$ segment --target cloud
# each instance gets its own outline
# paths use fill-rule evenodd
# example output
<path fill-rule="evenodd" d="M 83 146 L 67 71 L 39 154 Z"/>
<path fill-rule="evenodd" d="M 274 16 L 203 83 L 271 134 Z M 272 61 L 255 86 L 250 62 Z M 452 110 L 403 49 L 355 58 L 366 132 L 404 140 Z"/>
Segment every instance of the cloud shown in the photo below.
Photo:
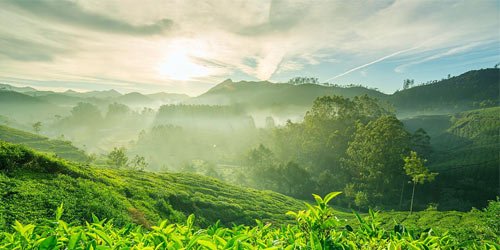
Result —
<path fill-rule="evenodd" d="M 332 80 L 343 76 L 353 72 L 364 68 L 374 64 L 390 58 L 419 48 L 421 45 L 414 47 L 398 51 L 382 57 L 368 63 L 356 67 L 337 75 L 326 80 L 327 82 Z"/>
<path fill-rule="evenodd" d="M 0 37 L 0 62 L 3 56 L 13 60 L 24 61 L 52 61 L 55 55 L 61 53 L 65 51 L 64 49 L 48 45 L 20 39 L 11 37 Z"/>
<path fill-rule="evenodd" d="M 436 60 L 440 58 L 450 56 L 468 51 L 477 46 L 484 44 L 484 42 L 474 42 L 472 43 L 448 49 L 447 50 L 443 52 L 434 54 L 434 55 L 426 57 L 422 59 L 417 60 L 397 66 L 394 70 L 394 71 L 399 73 L 405 71 L 408 67 L 424 63 L 429 61 Z"/>
<path fill-rule="evenodd" d="M 321 79 L 344 76 L 379 63 L 398 61 L 402 69 L 412 66 L 419 67 L 448 53 L 459 53 L 458 48 L 479 49 L 485 41 L 499 42 L 498 32 L 500 1 L 409 1 L 389 0 L 371 1 L 231 0 L 166 1 L 158 0 L 49 0 L 27 1 L 5 0 L 0 2 L 0 78 L 30 79 L 44 82 L 87 82 L 90 89 L 101 84 L 122 89 L 147 90 L 154 89 L 195 94 L 202 92 L 225 78 L 268 79 L 285 79 L 291 76 L 314 74 Z M 175 61 L 176 56 L 184 61 L 183 81 L 176 80 L 174 74 L 181 70 Z M 369 70 L 371 77 L 377 74 Z M 470 43 L 478 45 L 467 48 Z"/>
<path fill-rule="evenodd" d="M 26 1 L 10 0 L 4 0 L 2 3 L 22 10 L 28 12 L 32 15 L 54 21 L 76 26 L 104 31 L 129 34 L 142 35 L 149 35 L 161 33 L 168 29 L 172 26 L 172 21 L 168 19 L 162 19 L 150 24 L 140 25 L 132 25 L 124 21 L 110 18 L 106 16 L 84 10 L 84 9 L 74 2 L 67 1 L 49 0 Z"/>

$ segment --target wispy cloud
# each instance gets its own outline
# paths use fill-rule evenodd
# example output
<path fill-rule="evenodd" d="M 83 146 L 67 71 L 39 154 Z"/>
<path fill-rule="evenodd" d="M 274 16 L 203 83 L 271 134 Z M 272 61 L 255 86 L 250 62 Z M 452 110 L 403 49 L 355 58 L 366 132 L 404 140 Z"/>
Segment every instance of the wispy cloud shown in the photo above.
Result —
<path fill-rule="evenodd" d="M 335 76 L 330 78 L 326 80 L 327 82 L 343 76 L 353 72 L 364 68 L 382 61 L 390 58 L 416 49 L 422 46 L 420 44 L 419 46 L 413 47 L 411 48 L 398 51 L 382 57 L 378 59 L 362 65 L 351 69 Z"/>
<path fill-rule="evenodd" d="M 424 63 L 430 61 L 435 60 L 440 58 L 457 54 L 465 52 L 484 43 L 485 42 L 473 42 L 473 43 L 451 48 L 452 49 L 447 49 L 446 51 L 429 56 L 422 59 L 417 60 L 397 66 L 394 70 L 396 72 L 402 72 L 408 67 Z"/>

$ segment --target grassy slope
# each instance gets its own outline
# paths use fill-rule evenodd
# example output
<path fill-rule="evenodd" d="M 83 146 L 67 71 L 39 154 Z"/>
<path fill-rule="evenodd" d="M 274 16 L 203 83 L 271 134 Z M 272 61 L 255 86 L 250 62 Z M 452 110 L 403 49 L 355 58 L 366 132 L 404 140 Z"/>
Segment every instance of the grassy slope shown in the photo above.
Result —
<path fill-rule="evenodd" d="M 87 157 L 85 153 L 81 150 L 73 146 L 70 142 L 66 141 L 58 140 L 49 140 L 49 138 L 42 136 L 23 131 L 0 125 L 0 140 L 8 142 L 22 144 L 40 151 L 49 153 L 53 153 L 60 157 L 68 160 L 79 161 L 86 161 Z"/>
<path fill-rule="evenodd" d="M 36 152 L 18 145 L 0 142 L 0 228 L 7 227 L 16 219 L 25 222 L 37 221 L 51 217 L 57 206 L 63 201 L 68 217 L 67 221 L 78 221 L 91 220 L 92 213 L 101 218 L 114 218 L 116 224 L 133 222 L 147 226 L 161 219 L 168 219 L 175 222 L 185 220 L 185 216 L 191 213 L 196 213 L 199 224 L 206 225 L 220 219 L 223 224 L 229 225 L 233 223 L 253 224 L 255 219 L 261 219 L 265 221 L 284 221 L 289 219 L 284 213 L 290 210 L 298 210 L 304 207 L 302 202 L 276 193 L 243 188 L 226 184 L 211 178 L 187 174 L 154 173 L 83 167 Z"/>

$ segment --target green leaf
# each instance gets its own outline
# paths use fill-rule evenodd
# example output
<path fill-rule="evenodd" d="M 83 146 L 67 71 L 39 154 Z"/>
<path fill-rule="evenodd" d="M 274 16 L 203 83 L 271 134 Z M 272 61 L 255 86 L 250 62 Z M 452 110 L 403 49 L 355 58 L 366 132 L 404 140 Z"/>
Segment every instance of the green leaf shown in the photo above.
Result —
<path fill-rule="evenodd" d="M 56 219 L 58 222 L 61 218 L 64 211 L 63 204 L 62 202 L 58 208 L 57 207 L 56 214 Z"/>
<path fill-rule="evenodd" d="M 331 200 L 342 193 L 343 192 L 330 192 L 332 193 L 327 194 L 324 199 L 325 204 L 328 204 L 330 200 Z"/>
<path fill-rule="evenodd" d="M 80 232 L 76 234 L 72 234 L 69 240 L 68 245 L 68 249 L 71 250 L 76 249 L 77 244 L 80 239 L 81 239 L 82 233 L 83 232 Z"/>
<path fill-rule="evenodd" d="M 212 242 L 207 240 L 198 240 L 197 243 L 206 247 L 212 250 L 217 250 L 217 246 Z"/>
<path fill-rule="evenodd" d="M 42 250 L 51 250 L 55 248 L 57 244 L 57 240 L 56 236 L 51 236 L 49 237 L 48 237 L 40 243 L 39 248 L 37 249 Z"/>

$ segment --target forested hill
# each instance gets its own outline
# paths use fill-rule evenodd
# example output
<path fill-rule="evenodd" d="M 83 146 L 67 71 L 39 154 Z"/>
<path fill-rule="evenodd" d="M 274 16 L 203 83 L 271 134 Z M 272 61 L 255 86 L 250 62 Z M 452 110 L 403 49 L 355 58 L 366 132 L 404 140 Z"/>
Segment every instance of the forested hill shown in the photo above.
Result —
<path fill-rule="evenodd" d="M 408 129 L 412 131 L 422 128 L 429 132 L 432 150 L 428 163 L 431 170 L 439 173 L 435 183 L 428 184 L 421 192 L 422 197 L 426 197 L 425 202 L 439 201 L 440 209 L 453 209 L 468 210 L 471 206 L 481 207 L 485 205 L 487 200 L 499 195 L 499 177 L 500 156 L 498 152 L 500 145 L 500 107 L 494 107 L 463 112 L 452 115 L 439 115 L 415 117 L 403 121 Z"/>
<path fill-rule="evenodd" d="M 411 113 L 416 111 L 430 113 L 453 113 L 461 111 L 498 105 L 500 88 L 500 69 L 496 68 L 473 70 L 460 75 L 432 83 L 427 85 L 423 85 L 396 92 L 390 96 L 389 100 L 397 109 L 401 113 Z"/>
<path fill-rule="evenodd" d="M 388 95 L 375 90 L 359 86 L 342 87 L 338 86 L 327 86 L 315 84 L 297 84 L 262 82 L 249 82 L 245 81 L 235 82 L 227 80 L 217 85 L 205 93 L 186 102 L 193 104 L 212 104 L 223 105 L 238 104 L 249 109 L 264 108 L 273 108 L 287 106 L 310 107 L 313 101 L 318 97 L 328 95 L 340 95 L 346 97 L 365 95 L 392 103 L 399 115 L 408 116 L 415 113 L 424 114 L 433 114 L 454 113 L 481 107 L 488 107 L 498 105 L 500 86 L 499 78 L 500 69 L 491 68 L 489 69 L 473 70 L 457 76 L 395 92 L 394 94 Z"/>
<path fill-rule="evenodd" d="M 265 81 L 261 82 L 248 82 L 246 81 L 234 82 L 230 80 L 226 80 L 203 94 L 190 100 L 189 103 L 200 104 L 212 104 L 223 105 L 238 104 L 252 109 L 257 108 L 270 108 L 278 106 L 305 106 L 309 108 L 314 100 L 318 97 L 330 95 L 338 95 L 346 97 L 351 97 L 363 95 L 367 95 L 381 99 L 384 99 L 386 95 L 375 90 L 369 89 L 362 87 L 348 87 L 326 86 L 315 84 L 306 84 L 296 85 L 285 83 L 273 83 Z"/>
<path fill-rule="evenodd" d="M 250 225 L 255 223 L 255 219 L 267 221 L 284 221 L 290 219 L 284 214 L 290 210 L 304 209 L 303 202 L 269 191 L 261 191 L 229 185 L 214 179 L 192 174 L 156 173 L 128 170 L 86 167 L 73 163 L 57 159 L 21 146 L 0 141 L 0 231 L 8 229 L 16 219 L 23 223 L 34 222 L 51 217 L 58 206 L 63 202 L 68 222 L 80 222 L 92 220 L 92 213 L 101 218 L 114 218 L 114 224 L 122 225 L 132 222 L 148 227 L 162 219 L 167 219 L 171 222 L 182 222 L 191 213 L 196 214 L 198 223 L 202 225 L 210 224 L 220 220 L 222 224 L 229 225 L 233 223 Z"/>

